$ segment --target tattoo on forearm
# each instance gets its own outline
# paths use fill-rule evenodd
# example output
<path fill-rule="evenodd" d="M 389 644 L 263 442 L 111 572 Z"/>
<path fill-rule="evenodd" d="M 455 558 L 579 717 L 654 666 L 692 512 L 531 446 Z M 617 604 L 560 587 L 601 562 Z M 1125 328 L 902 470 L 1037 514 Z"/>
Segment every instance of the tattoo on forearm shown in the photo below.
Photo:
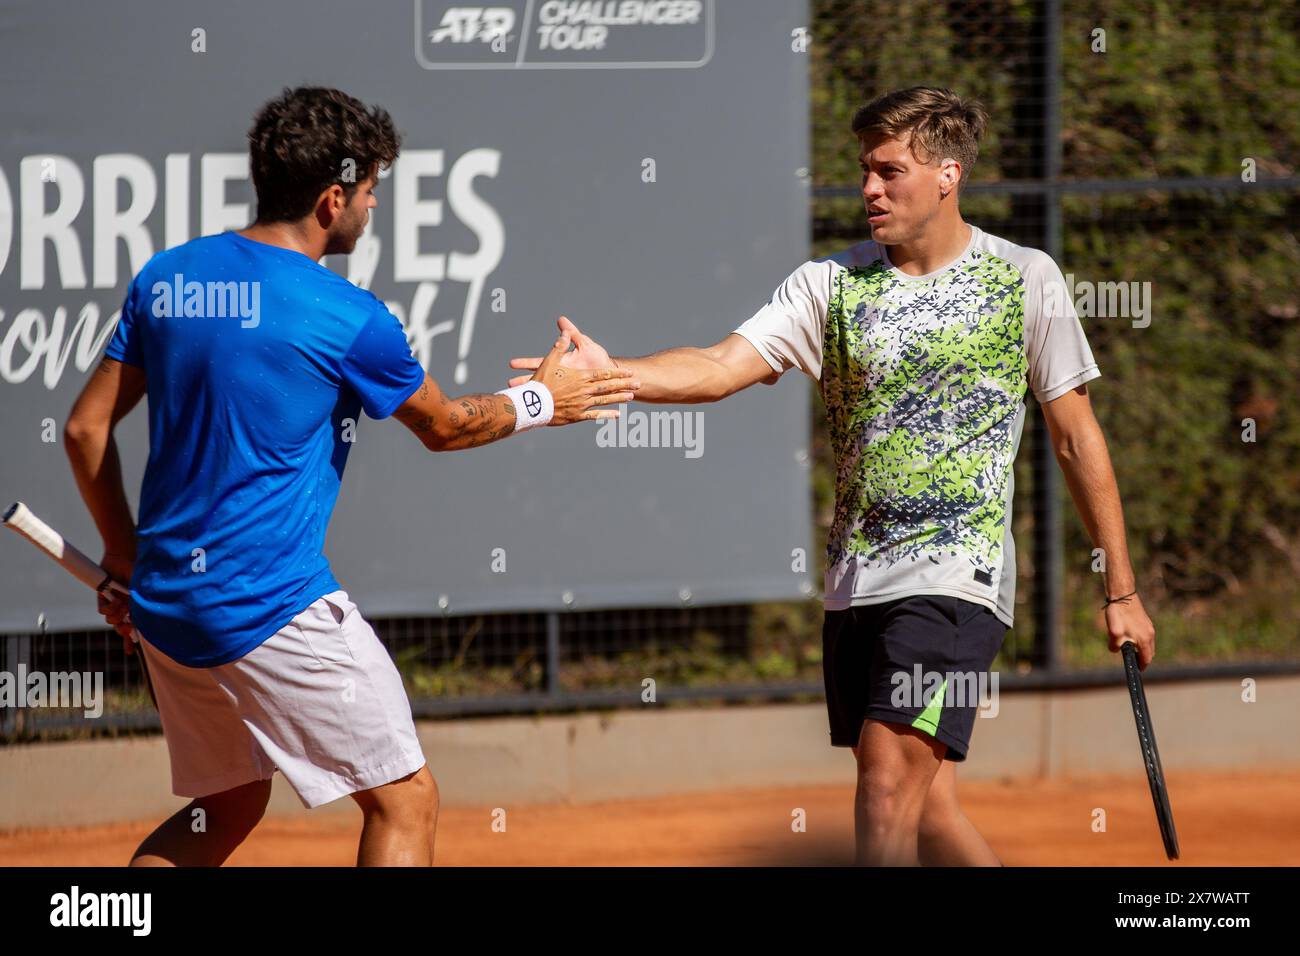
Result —
<path fill-rule="evenodd" d="M 514 432 L 516 418 L 514 404 L 506 397 L 501 395 L 473 394 L 451 401 L 440 393 L 437 411 L 427 415 L 421 407 L 398 409 L 394 416 L 414 432 L 421 435 L 446 431 L 449 424 L 454 433 L 438 444 L 439 449 L 455 450 L 473 447 L 501 439 Z M 427 381 L 419 390 L 419 401 L 427 401 L 430 393 Z"/>
<path fill-rule="evenodd" d="M 474 447 L 504 438 L 513 432 L 516 419 L 514 405 L 507 397 L 496 395 L 475 394 L 454 400 L 453 409 L 447 413 L 447 419 L 458 431 L 447 447 L 454 449 Z"/>

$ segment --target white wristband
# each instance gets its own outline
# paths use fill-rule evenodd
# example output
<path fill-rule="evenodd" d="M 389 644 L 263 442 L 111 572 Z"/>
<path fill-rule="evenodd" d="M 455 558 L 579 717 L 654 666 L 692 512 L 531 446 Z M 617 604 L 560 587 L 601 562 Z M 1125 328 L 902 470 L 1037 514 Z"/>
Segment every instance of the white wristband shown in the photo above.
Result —
<path fill-rule="evenodd" d="M 538 381 L 530 380 L 520 385 L 501 390 L 496 393 L 507 396 L 513 404 L 516 415 L 515 432 L 547 425 L 552 419 L 555 407 L 553 397 L 546 385 Z"/>

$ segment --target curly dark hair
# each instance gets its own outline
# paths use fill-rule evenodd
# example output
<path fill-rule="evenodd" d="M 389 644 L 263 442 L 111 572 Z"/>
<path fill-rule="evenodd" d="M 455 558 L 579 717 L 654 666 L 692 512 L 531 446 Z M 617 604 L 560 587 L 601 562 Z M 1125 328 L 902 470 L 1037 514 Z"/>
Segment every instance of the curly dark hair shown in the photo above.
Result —
<path fill-rule="evenodd" d="M 358 185 L 379 168 L 391 166 L 400 151 L 401 139 L 386 111 L 376 106 L 368 109 L 362 102 L 334 88 L 300 87 L 296 89 L 285 88 L 280 96 L 261 107 L 249 132 L 251 174 L 257 197 L 259 222 L 298 221 L 310 213 L 321 193 L 334 183 L 341 185 L 349 202 Z"/>

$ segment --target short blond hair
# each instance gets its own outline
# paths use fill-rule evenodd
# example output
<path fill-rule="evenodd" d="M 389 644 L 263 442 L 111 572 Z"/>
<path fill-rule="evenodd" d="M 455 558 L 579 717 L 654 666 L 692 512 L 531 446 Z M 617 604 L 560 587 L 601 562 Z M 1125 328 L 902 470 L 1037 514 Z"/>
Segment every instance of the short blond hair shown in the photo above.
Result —
<path fill-rule="evenodd" d="M 949 89 L 919 86 L 882 94 L 857 110 L 852 121 L 852 130 L 859 140 L 870 134 L 882 134 L 891 138 L 902 138 L 910 132 L 909 145 L 919 160 L 927 164 L 937 159 L 952 158 L 961 163 L 962 171 L 958 189 L 964 185 L 978 155 L 978 145 L 988 123 L 987 113 L 977 100 L 964 100 Z"/>

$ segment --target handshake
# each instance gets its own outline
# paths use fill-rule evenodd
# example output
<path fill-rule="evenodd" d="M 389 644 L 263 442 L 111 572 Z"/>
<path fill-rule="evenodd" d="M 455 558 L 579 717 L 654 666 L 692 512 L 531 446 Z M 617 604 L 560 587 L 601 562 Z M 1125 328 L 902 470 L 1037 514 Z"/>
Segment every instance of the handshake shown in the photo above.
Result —
<path fill-rule="evenodd" d="M 509 364 L 514 369 L 534 370 L 535 374 L 514 376 L 509 383 L 510 389 L 504 393 L 517 403 L 523 403 L 520 419 L 538 416 L 543 398 L 538 391 L 526 388 L 529 382 L 544 384 L 554 407 L 551 414 L 545 417 L 549 425 L 562 425 L 580 421 L 619 418 L 619 410 L 607 407 L 632 401 L 641 385 L 633 371 L 619 367 L 602 346 L 584 334 L 566 317 L 561 316 L 558 321 L 561 334 L 547 357 L 515 357 Z"/>

